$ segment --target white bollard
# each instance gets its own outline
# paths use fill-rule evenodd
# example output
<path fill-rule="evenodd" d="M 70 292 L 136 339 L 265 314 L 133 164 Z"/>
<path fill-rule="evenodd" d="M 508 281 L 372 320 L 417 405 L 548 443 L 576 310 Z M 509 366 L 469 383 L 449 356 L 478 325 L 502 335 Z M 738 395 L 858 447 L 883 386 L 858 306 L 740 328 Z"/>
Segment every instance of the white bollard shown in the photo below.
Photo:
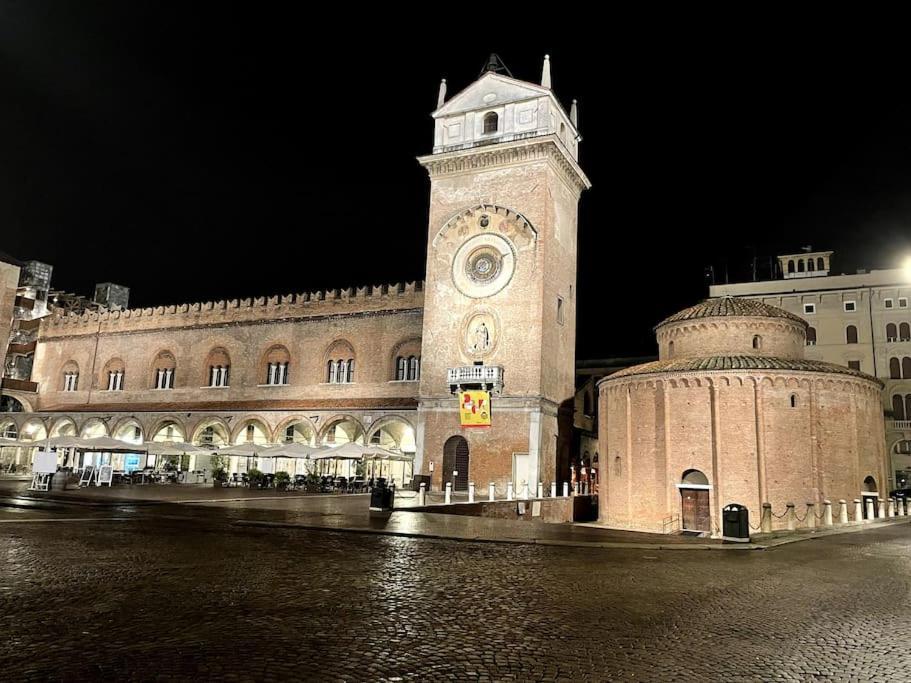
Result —
<path fill-rule="evenodd" d="M 884 519 L 886 515 L 886 501 L 883 499 L 878 499 L 879 504 L 877 512 L 877 519 Z"/>
<path fill-rule="evenodd" d="M 495 483 L 493 482 L 489 482 L 488 493 L 488 500 L 490 501 L 494 501 L 495 499 Z"/>
<path fill-rule="evenodd" d="M 839 502 L 839 524 L 847 524 L 849 520 L 847 504 L 847 501 L 842 498 Z"/>
<path fill-rule="evenodd" d="M 808 501 L 805 521 L 808 529 L 812 529 L 816 527 L 815 507 L 815 503 L 809 502 Z"/>
<path fill-rule="evenodd" d="M 762 511 L 760 523 L 762 533 L 770 533 L 772 530 L 772 507 L 770 503 L 762 503 Z"/>
<path fill-rule="evenodd" d="M 891 518 L 895 516 L 895 498 L 890 498 L 888 502 L 887 517 Z"/>
<path fill-rule="evenodd" d="M 468 503 L 475 503 L 475 486 L 474 482 L 469 482 L 468 487 Z"/>
<path fill-rule="evenodd" d="M 507 483 L 507 487 L 506 500 L 508 501 L 512 501 L 513 499 L 513 485 L 511 481 L 510 481 L 508 482 Z"/>
<path fill-rule="evenodd" d="M 452 483 L 447 481 L 445 491 L 445 504 L 449 505 L 452 501 Z"/>
<path fill-rule="evenodd" d="M 426 484 L 422 482 L 419 487 L 418 501 L 418 505 L 422 507 L 426 505 Z"/>
<path fill-rule="evenodd" d="M 536 497 L 540 499 L 544 497 L 544 489 L 543 482 L 539 482 L 537 488 L 537 495 Z"/>
<path fill-rule="evenodd" d="M 574 489 L 574 494 L 577 495 L 581 495 L 581 482 L 576 481 Z"/>
<path fill-rule="evenodd" d="M 867 496 L 865 502 L 865 506 L 867 517 L 866 516 L 867 521 L 872 521 L 875 517 L 875 511 L 872 497 Z"/>
<path fill-rule="evenodd" d="M 824 500 L 824 515 L 823 522 L 825 526 L 833 526 L 833 522 L 832 503 L 828 500 Z"/>
<path fill-rule="evenodd" d="M 550 497 L 552 498 L 556 498 L 557 496 L 557 486 L 556 482 L 551 482 Z"/>
<path fill-rule="evenodd" d="M 563 485 L 563 497 L 569 497 L 569 482 L 564 482 Z"/>
<path fill-rule="evenodd" d="M 854 502 L 855 511 L 854 512 L 854 521 L 857 522 L 863 521 L 863 505 L 860 499 L 855 499 Z"/>
<path fill-rule="evenodd" d="M 796 529 L 796 520 L 795 505 L 792 503 L 786 503 L 786 508 L 787 530 L 792 531 Z"/>

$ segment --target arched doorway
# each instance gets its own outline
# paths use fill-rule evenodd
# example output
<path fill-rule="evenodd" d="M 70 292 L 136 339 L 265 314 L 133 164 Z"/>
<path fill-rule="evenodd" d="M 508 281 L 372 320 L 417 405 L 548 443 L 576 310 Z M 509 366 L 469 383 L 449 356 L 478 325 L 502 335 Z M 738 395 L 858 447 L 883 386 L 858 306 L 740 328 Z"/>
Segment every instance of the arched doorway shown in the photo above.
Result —
<path fill-rule="evenodd" d="M 878 515 L 879 501 L 879 495 L 876 481 L 873 476 L 867 476 L 864 480 L 861 494 L 863 503 L 862 508 L 864 519 L 870 518 L 874 518 Z M 867 504 L 868 500 L 872 501 L 873 515 L 874 516 L 870 517 Z"/>
<path fill-rule="evenodd" d="M 458 491 L 463 491 L 468 489 L 469 459 L 469 448 L 467 440 L 461 436 L 452 436 L 444 443 L 443 456 L 442 480 L 444 487 L 447 482 L 452 482 L 452 489 Z"/>
<path fill-rule="evenodd" d="M 681 495 L 681 523 L 683 531 L 711 532 L 711 522 L 709 492 L 711 487 L 705 474 L 698 470 L 687 470 L 683 474 L 681 483 L 677 485 Z"/>

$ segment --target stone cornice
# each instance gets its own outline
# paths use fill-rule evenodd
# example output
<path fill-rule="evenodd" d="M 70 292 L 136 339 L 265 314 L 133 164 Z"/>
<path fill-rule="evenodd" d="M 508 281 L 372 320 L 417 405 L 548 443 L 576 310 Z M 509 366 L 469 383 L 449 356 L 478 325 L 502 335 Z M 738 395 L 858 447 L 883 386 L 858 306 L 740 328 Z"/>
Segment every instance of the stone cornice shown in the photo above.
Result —
<path fill-rule="evenodd" d="M 569 155 L 558 136 L 550 134 L 523 140 L 481 146 L 445 153 L 428 155 L 418 158 L 419 163 L 427 169 L 430 176 L 434 177 L 469 172 L 490 167 L 503 166 L 535 160 L 551 161 L 562 172 L 579 193 L 591 187 L 591 183 L 579 166 Z"/>

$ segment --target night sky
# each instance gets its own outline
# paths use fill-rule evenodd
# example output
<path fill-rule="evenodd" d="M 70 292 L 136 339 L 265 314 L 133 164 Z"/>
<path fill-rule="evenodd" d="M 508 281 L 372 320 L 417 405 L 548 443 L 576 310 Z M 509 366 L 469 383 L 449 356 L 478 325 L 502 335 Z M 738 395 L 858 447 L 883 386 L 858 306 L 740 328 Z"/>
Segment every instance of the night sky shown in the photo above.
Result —
<path fill-rule="evenodd" d="M 276 7 L 248 3 L 234 14 L 220 5 L 126 2 L 49 3 L 0 1 L 0 251 L 54 264 L 54 286 L 90 295 L 95 282 L 114 281 L 131 287 L 131 305 L 144 306 L 422 279 L 429 180 L 414 158 L 432 150 L 432 112 L 441 76 L 453 94 L 476 78 L 490 51 L 498 52 L 515 77 L 537 82 L 544 53 L 552 54 L 554 91 L 567 108 L 572 98 L 580 100 L 581 163 L 595 187 L 583 195 L 580 218 L 579 358 L 654 353 L 651 327 L 663 317 L 706 296 L 703 268 L 714 263 L 718 277 L 745 278 L 754 254 L 766 265 L 770 255 L 807 246 L 836 250 L 836 271 L 897 266 L 911 250 L 911 112 L 907 54 L 884 38 L 788 31 L 751 24 L 757 31 L 680 30 L 616 18 L 590 37 L 574 25 L 571 40 L 556 40 L 540 21 L 535 30 L 487 30 L 470 21 L 452 31 L 458 17 L 426 18 L 427 32 L 417 30 L 424 14 L 401 11 L 402 29 L 379 29 L 391 16 L 360 16 L 360 28 L 336 19 L 282 15 Z"/>

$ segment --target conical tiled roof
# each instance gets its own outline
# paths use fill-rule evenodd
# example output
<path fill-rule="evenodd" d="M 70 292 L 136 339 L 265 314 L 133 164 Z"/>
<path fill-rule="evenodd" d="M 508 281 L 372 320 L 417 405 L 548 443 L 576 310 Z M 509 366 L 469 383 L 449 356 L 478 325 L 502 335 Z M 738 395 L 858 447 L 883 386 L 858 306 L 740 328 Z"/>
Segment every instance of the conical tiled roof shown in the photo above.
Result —
<path fill-rule="evenodd" d="M 789 320 L 800 324 L 806 327 L 807 323 L 799 317 L 780 308 L 747 298 L 737 298 L 729 296 L 708 299 L 696 305 L 685 309 L 663 320 L 657 327 L 672 323 L 696 319 L 720 317 L 749 317 L 780 318 Z"/>
<path fill-rule="evenodd" d="M 763 356 L 740 355 L 715 356 L 661 360 L 630 367 L 608 376 L 604 381 L 631 376 L 673 372 L 691 372 L 714 371 L 749 370 L 812 372 L 831 373 L 841 375 L 846 375 L 879 383 L 877 379 L 866 374 L 841 365 L 821 361 L 802 359 L 792 359 Z"/>

